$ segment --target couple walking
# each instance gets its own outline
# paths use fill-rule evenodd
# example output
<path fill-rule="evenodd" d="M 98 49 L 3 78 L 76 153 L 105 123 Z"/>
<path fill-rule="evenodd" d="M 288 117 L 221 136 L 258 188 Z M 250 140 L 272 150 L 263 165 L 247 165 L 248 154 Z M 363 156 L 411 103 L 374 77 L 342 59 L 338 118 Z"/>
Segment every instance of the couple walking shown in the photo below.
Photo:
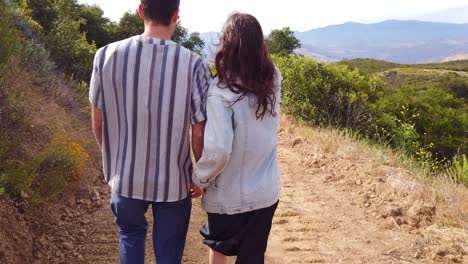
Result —
<path fill-rule="evenodd" d="M 145 23 L 144 34 L 104 46 L 96 53 L 90 88 L 90 99 L 92 106 L 93 131 L 102 150 L 104 177 L 112 188 L 111 205 L 119 231 L 120 257 L 121 263 L 144 264 L 146 235 L 148 226 L 145 216 L 148 206 L 152 206 L 154 222 L 153 232 L 154 252 L 158 264 L 174 264 L 181 263 L 191 213 L 192 199 L 202 195 L 202 207 L 207 213 L 207 224 L 200 229 L 204 242 L 210 249 L 210 263 L 226 263 L 226 256 L 237 256 L 237 263 L 263 263 L 273 216 L 278 204 L 280 187 L 277 154 L 277 128 L 278 130 L 281 75 L 272 62 L 264 42 L 261 26 L 252 15 L 237 13 L 231 15 L 224 26 L 219 51 L 216 56 L 216 77 L 212 78 L 210 67 L 200 56 L 171 41 L 179 16 L 179 0 L 141 0 L 139 12 Z M 191 150 L 197 163 L 192 171 Z"/>

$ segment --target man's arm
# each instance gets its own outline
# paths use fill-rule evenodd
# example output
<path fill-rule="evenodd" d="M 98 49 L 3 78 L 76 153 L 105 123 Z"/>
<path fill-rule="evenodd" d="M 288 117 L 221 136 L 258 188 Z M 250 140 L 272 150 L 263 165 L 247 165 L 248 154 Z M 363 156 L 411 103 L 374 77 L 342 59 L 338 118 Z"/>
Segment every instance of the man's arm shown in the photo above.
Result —
<path fill-rule="evenodd" d="M 103 120 L 102 115 L 102 111 L 98 108 L 94 106 L 92 106 L 92 114 L 91 112 L 92 118 L 92 126 L 95 137 L 100 148 L 102 148 L 102 124 Z"/>
<path fill-rule="evenodd" d="M 203 122 L 192 125 L 192 145 L 194 157 L 197 163 L 200 159 L 203 151 L 204 141 L 204 133 L 206 122 L 207 121 L 203 121 Z"/>
<path fill-rule="evenodd" d="M 204 133 L 206 122 L 207 121 L 204 121 L 199 123 L 192 125 L 192 146 L 194 157 L 196 162 L 200 159 L 203 151 L 204 141 Z M 202 190 L 191 181 L 191 197 L 193 198 L 197 198 L 201 196 L 203 194 L 203 190 Z"/>

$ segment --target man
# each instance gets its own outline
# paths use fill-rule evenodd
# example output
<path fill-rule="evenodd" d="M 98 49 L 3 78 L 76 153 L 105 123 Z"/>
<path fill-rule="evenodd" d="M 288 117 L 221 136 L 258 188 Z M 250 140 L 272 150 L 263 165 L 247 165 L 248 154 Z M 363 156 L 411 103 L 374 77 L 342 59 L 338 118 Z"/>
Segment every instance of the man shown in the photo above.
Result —
<path fill-rule="evenodd" d="M 200 159 L 203 146 L 203 134 L 206 116 L 204 101 L 211 77 L 209 67 L 198 55 L 171 41 L 179 16 L 179 0 L 141 0 L 139 13 L 145 24 L 144 34 L 107 45 L 96 53 L 90 88 L 90 100 L 92 104 L 93 129 L 103 154 L 103 169 L 105 177 L 112 189 L 111 206 L 119 232 L 120 255 L 121 263 L 144 263 L 146 233 L 148 225 L 144 215 L 150 204 L 153 210 L 154 226 L 153 238 L 155 255 L 158 264 L 168 264 L 181 263 L 189 222 L 191 207 L 190 195 L 194 198 L 201 196 L 201 190 L 191 184 L 192 166 L 190 152 L 189 128 L 192 127 L 192 145 L 195 158 Z"/>

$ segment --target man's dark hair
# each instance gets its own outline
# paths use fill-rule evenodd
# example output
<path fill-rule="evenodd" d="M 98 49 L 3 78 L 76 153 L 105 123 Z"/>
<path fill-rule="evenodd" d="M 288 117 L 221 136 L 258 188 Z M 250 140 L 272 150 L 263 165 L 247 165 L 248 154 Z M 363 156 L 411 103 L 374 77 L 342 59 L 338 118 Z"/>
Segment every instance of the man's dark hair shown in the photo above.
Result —
<path fill-rule="evenodd" d="M 143 11 L 145 18 L 150 20 L 158 24 L 161 24 L 166 26 L 170 25 L 171 19 L 175 11 L 179 9 L 180 0 L 141 0 L 141 4 L 143 9 Z"/>

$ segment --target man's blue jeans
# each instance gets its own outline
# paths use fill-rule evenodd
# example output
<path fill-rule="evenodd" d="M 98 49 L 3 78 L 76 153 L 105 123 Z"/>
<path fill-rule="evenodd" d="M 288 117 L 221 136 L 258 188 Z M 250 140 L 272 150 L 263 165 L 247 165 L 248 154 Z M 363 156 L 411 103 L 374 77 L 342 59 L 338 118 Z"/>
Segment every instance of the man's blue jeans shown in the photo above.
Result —
<path fill-rule="evenodd" d="M 145 252 L 145 244 L 148 226 L 145 215 L 149 205 L 152 205 L 153 213 L 153 237 L 154 253 L 158 264 L 180 264 L 182 259 L 188 229 L 192 203 L 190 197 L 180 201 L 174 202 L 163 202 L 159 203 L 127 198 L 112 193 L 111 200 L 111 207 L 115 217 L 115 221 L 119 228 L 120 260 L 120 264 L 144 264 Z"/>

